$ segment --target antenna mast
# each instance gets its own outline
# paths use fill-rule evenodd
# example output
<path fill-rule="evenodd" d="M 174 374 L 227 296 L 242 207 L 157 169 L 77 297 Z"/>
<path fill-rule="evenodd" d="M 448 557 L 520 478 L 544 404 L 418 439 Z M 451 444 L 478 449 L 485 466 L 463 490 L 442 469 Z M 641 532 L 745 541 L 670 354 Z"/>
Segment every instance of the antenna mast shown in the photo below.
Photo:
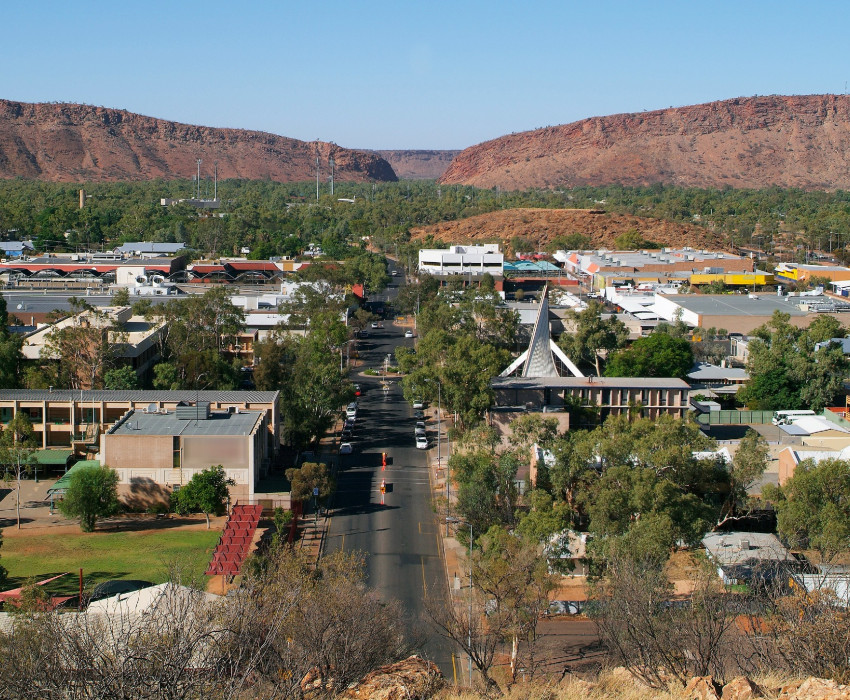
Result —
<path fill-rule="evenodd" d="M 196 198 L 200 200 L 200 167 L 203 160 L 199 158 L 197 161 L 197 166 L 196 189 Z"/>
<path fill-rule="evenodd" d="M 330 175 L 330 193 L 332 197 L 334 194 L 334 173 L 335 161 L 332 153 L 329 157 Z"/>
<path fill-rule="evenodd" d="M 317 140 L 316 145 L 316 197 L 317 203 L 319 200 L 320 174 L 320 160 L 318 142 Z"/>
<path fill-rule="evenodd" d="M 217 200 L 217 161 L 214 161 L 214 200 L 218 201 Z"/>

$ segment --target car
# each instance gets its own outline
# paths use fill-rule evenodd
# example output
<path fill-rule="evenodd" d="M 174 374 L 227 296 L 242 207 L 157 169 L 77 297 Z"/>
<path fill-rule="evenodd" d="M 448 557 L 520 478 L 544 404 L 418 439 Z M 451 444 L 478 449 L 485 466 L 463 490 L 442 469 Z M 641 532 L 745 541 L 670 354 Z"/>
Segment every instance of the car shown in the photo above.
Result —
<path fill-rule="evenodd" d="M 374 329 L 379 329 L 380 327 L 379 323 L 377 322 L 372 322 L 371 324 L 371 328 Z"/>
<path fill-rule="evenodd" d="M 419 421 L 424 421 L 426 418 L 424 411 L 420 410 L 415 410 L 414 413 L 414 418 Z"/>
<path fill-rule="evenodd" d="M 428 449 L 428 440 L 426 436 L 422 435 L 416 435 L 416 449 Z"/>
<path fill-rule="evenodd" d="M 424 436 L 427 434 L 425 428 L 423 427 L 416 427 L 415 430 L 415 437 Z"/>
<path fill-rule="evenodd" d="M 405 330 L 404 337 L 407 338 L 412 338 L 415 336 L 414 335 L 413 331 L 409 330 L 407 330 L 406 332 Z"/>
<path fill-rule="evenodd" d="M 365 338 L 369 337 L 369 332 L 365 329 L 360 331 L 359 335 L 361 338 Z"/>
<path fill-rule="evenodd" d="M 355 419 L 353 418 L 347 418 L 344 424 L 343 429 L 353 430 L 355 426 Z"/>
<path fill-rule="evenodd" d="M 354 384 L 355 396 L 361 396 L 362 390 L 361 392 L 361 388 L 359 384 Z"/>
<path fill-rule="evenodd" d="M 343 440 L 348 441 L 353 440 L 353 429 L 347 427 L 342 430 L 341 436 Z"/>
<path fill-rule="evenodd" d="M 353 445 L 349 442 L 344 442 L 340 444 L 339 450 L 339 454 L 353 454 Z"/>
<path fill-rule="evenodd" d="M 416 422 L 415 426 L 416 428 L 420 428 L 424 430 L 426 427 L 426 422 L 421 420 Z"/>
<path fill-rule="evenodd" d="M 421 399 L 415 399 L 412 405 L 413 409 L 424 409 L 424 401 Z"/>
<path fill-rule="evenodd" d="M 394 277 L 399 275 L 399 274 L 397 270 L 392 270 L 390 274 Z"/>
<path fill-rule="evenodd" d="M 349 418 L 356 418 L 357 412 L 357 403 L 352 401 L 346 408 L 346 416 Z"/>

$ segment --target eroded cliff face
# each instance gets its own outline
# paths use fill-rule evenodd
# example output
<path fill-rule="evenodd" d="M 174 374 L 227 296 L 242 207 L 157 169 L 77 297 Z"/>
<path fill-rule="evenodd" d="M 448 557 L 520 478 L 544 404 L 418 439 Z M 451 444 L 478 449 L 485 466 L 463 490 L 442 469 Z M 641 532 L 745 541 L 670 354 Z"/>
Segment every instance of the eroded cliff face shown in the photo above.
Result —
<path fill-rule="evenodd" d="M 197 158 L 204 159 L 204 172 L 212 172 L 213 162 L 218 162 L 218 178 L 266 179 L 281 182 L 309 180 L 315 177 L 315 152 L 318 144 L 324 178 L 328 173 L 328 157 L 332 151 L 335 161 L 335 178 L 340 181 L 396 181 L 397 177 L 388 162 L 376 154 L 342 148 L 328 143 L 305 142 L 263 132 L 195 126 L 157 119 L 119 110 L 75 104 L 32 104 L 0 100 L 0 178 L 19 177 L 49 181 L 112 181 L 160 178 L 190 178 L 196 171 Z"/>
<path fill-rule="evenodd" d="M 816 95 L 808 96 L 770 96 L 734 99 L 686 107 L 592 118 L 569 124 L 509 135 L 466 149 L 455 157 L 440 182 L 519 190 L 526 187 L 597 186 L 610 184 L 641 185 L 660 183 L 691 187 L 715 187 L 762 188 L 774 185 L 807 189 L 847 189 L 850 185 L 850 97 L 843 95 Z"/>
<path fill-rule="evenodd" d="M 379 150 L 374 152 L 389 162 L 398 177 L 405 180 L 436 179 L 441 177 L 449 166 L 452 160 L 461 151 L 453 150 Z"/>

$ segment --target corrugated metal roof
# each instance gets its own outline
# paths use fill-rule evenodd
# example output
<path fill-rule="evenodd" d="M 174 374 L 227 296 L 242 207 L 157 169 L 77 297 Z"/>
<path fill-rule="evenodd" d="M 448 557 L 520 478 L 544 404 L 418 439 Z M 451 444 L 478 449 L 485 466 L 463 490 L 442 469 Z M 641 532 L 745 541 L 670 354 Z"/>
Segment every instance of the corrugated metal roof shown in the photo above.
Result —
<path fill-rule="evenodd" d="M 194 403 L 195 399 L 216 403 L 271 403 L 277 400 L 279 391 L 223 391 L 203 390 L 197 392 L 193 390 L 94 390 L 90 391 L 62 390 L 0 389 L 0 401 L 75 401 L 84 403 L 91 402 L 167 402 L 184 401 Z"/>

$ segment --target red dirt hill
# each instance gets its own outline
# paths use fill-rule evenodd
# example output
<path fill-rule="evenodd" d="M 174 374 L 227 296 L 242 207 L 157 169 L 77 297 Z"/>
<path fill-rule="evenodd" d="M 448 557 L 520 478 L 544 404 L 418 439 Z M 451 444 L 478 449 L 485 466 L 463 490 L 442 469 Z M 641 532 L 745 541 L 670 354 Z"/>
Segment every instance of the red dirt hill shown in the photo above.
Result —
<path fill-rule="evenodd" d="M 282 182 L 310 180 L 315 177 L 316 142 L 306 142 L 262 132 L 188 125 L 143 116 L 125 111 L 77 104 L 32 104 L 0 100 L 0 178 L 22 178 L 69 182 L 139 180 L 158 178 L 188 178 L 196 173 L 196 159 L 202 158 L 204 174 L 212 174 L 213 162 L 217 161 L 219 178 L 267 179 Z M 376 154 L 350 150 L 319 141 L 323 178 L 328 174 L 328 156 L 333 152 L 336 179 L 342 181 L 396 181 L 397 177 L 389 164 Z"/>
<path fill-rule="evenodd" d="M 686 107 L 591 118 L 569 124 L 509 135 L 468 148 L 457 155 L 440 181 L 444 183 L 515 189 L 532 187 L 626 185 L 668 184 L 689 187 L 765 188 L 774 185 L 807 189 L 850 189 L 850 97 L 843 95 L 813 95 L 740 98 Z"/>
<path fill-rule="evenodd" d="M 722 241 L 704 228 L 698 226 L 636 216 L 583 210 L 530 208 L 505 210 L 474 216 L 466 219 L 411 229 L 412 239 L 422 239 L 430 234 L 439 241 L 449 244 L 500 242 L 506 251 L 510 240 L 513 236 L 522 236 L 542 251 L 556 238 L 575 233 L 583 234 L 591 238 L 591 248 L 614 248 L 614 238 L 632 229 L 637 230 L 644 238 L 664 247 L 679 247 L 686 246 L 716 249 L 723 246 Z"/>

